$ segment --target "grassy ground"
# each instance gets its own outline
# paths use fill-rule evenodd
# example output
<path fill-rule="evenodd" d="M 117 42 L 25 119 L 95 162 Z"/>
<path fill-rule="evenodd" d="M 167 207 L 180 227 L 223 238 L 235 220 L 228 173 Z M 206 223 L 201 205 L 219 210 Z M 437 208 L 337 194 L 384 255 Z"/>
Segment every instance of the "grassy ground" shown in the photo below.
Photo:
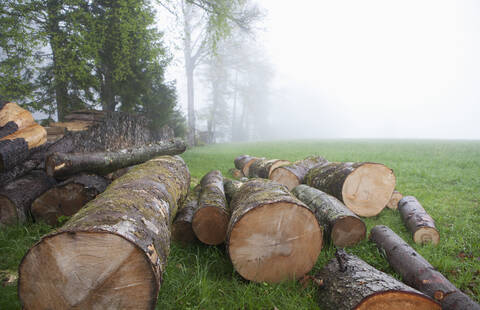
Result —
<path fill-rule="evenodd" d="M 252 155 L 293 160 L 301 159 L 309 155 L 321 155 L 332 161 L 371 161 L 384 163 L 395 171 L 397 178 L 397 189 L 404 194 L 416 196 L 435 220 L 441 236 L 441 243 L 436 247 L 414 245 L 409 234 L 401 221 L 398 211 L 386 209 L 376 217 L 365 219 L 368 229 L 378 224 L 386 224 L 402 237 L 458 287 L 480 303 L 480 235 L 477 230 L 480 224 L 480 142 L 466 141 L 365 141 L 353 140 L 349 141 L 297 141 L 217 145 L 192 149 L 182 155 L 189 167 L 195 184 L 210 169 L 219 169 L 227 176 L 235 157 L 245 153 Z M 210 247 L 198 244 L 185 247 L 172 243 L 170 258 L 157 304 L 157 309 L 275 309 L 317 309 L 320 302 L 315 295 L 316 288 L 311 285 L 304 288 L 299 283 L 289 282 L 276 285 L 250 283 L 243 280 L 233 269 L 223 247 Z M 0 231 L 0 270 L 15 272 L 24 253 L 43 234 L 50 229 L 44 225 L 31 224 L 26 226 L 12 227 Z M 375 246 L 367 241 L 347 250 L 359 256 L 375 267 L 398 278 Z M 19 309 L 15 285 L 0 287 L 0 309 Z M 319 270 L 334 254 L 333 246 L 325 245 L 312 274 Z"/>

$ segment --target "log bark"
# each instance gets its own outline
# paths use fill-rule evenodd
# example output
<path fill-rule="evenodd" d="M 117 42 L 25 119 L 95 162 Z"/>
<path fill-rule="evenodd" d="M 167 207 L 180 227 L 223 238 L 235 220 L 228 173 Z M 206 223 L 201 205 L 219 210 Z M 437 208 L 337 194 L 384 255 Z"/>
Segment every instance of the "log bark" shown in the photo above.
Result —
<path fill-rule="evenodd" d="M 55 226 L 58 224 L 58 217 L 63 216 L 72 216 L 88 202 L 104 191 L 110 182 L 106 179 L 96 175 L 80 174 L 56 185 L 35 199 L 31 207 L 31 211 L 33 216 L 36 221 L 43 221 L 50 225 Z"/>
<path fill-rule="evenodd" d="M 223 181 L 225 196 L 228 203 L 229 205 L 234 195 L 240 188 L 243 184 L 243 182 L 235 180 L 227 179 L 229 178 L 224 178 Z"/>
<path fill-rule="evenodd" d="M 19 178 L 0 189 L 0 223 L 5 225 L 25 222 L 30 216 L 30 208 L 33 201 L 42 194 L 54 185 L 55 181 L 47 176 L 44 171 L 35 170 L 24 176 Z"/>
<path fill-rule="evenodd" d="M 224 192 L 223 181 L 223 177 L 220 171 L 214 170 L 205 175 L 200 182 L 201 186 L 201 191 L 198 200 L 198 207 L 193 216 L 192 227 L 198 239 L 205 244 L 216 245 L 223 243 L 225 240 L 226 232 L 230 215 Z"/>
<path fill-rule="evenodd" d="M 300 200 L 314 210 L 319 223 L 324 229 L 325 236 L 328 236 L 335 246 L 340 247 L 353 246 L 366 238 L 366 227 L 364 222 L 356 215 L 351 211 L 340 201 L 334 197 L 314 188 L 304 185 L 299 185 L 292 190 L 292 193 Z"/>
<path fill-rule="evenodd" d="M 387 207 L 394 210 L 398 209 L 398 205 L 399 201 L 403 198 L 403 196 L 399 191 L 395 190 L 394 191 L 390 199 L 388 203 L 387 202 Z"/>
<path fill-rule="evenodd" d="M 315 277 L 322 279 L 324 284 L 319 291 L 319 297 L 321 309 L 342 310 L 358 309 L 379 310 L 387 309 L 396 310 L 414 310 L 441 309 L 440 305 L 436 302 L 420 292 L 400 282 L 389 275 L 380 271 L 369 265 L 358 257 L 348 254 L 344 250 L 336 252 L 336 258 L 332 259 Z"/>
<path fill-rule="evenodd" d="M 242 155 L 235 158 L 234 163 L 236 168 L 242 171 L 243 175 L 245 176 L 249 176 L 249 169 L 252 164 L 257 160 L 262 159 L 260 158 L 254 157 L 247 155 Z"/>
<path fill-rule="evenodd" d="M 35 124 L 35 120 L 30 112 L 22 108 L 15 103 L 10 102 L 3 105 L 0 110 L 0 139 L 14 133 L 19 130 L 26 128 Z"/>
<path fill-rule="evenodd" d="M 438 231 L 435 226 L 434 220 L 425 210 L 415 197 L 411 196 L 406 196 L 401 199 L 398 206 L 402 219 L 404 223 L 412 234 L 414 242 L 418 244 L 430 243 L 437 245 L 440 238 Z"/>
<path fill-rule="evenodd" d="M 324 165 L 320 165 L 310 169 L 305 179 L 307 185 L 323 191 L 335 197 L 340 200 L 352 211 L 358 215 L 366 217 L 371 217 L 380 213 L 389 201 L 395 187 L 395 177 L 392 170 L 382 164 L 374 163 L 355 163 L 348 162 L 344 163 L 328 163 Z"/>
<path fill-rule="evenodd" d="M 18 289 L 20 301 L 23 309 L 154 309 L 166 264 L 170 243 L 170 225 L 176 213 L 179 201 L 183 201 L 187 193 L 190 180 L 188 168 L 179 156 L 161 156 L 137 166 L 122 177 L 116 180 L 103 192 L 78 212 L 59 230 L 44 237 L 27 252 L 20 264 Z"/>
<path fill-rule="evenodd" d="M 476 310 L 480 310 L 480 306 L 471 299 L 465 294 L 459 290 L 418 253 L 401 238 L 385 225 L 378 225 L 371 229 L 370 240 L 374 242 L 380 250 L 384 252 L 387 260 L 394 270 L 400 274 L 405 283 L 415 288 L 441 303 L 442 309 L 457 310 L 463 309 Z"/>
<path fill-rule="evenodd" d="M 229 170 L 230 175 L 234 178 L 236 179 L 240 179 L 240 178 L 244 177 L 243 172 L 241 170 L 234 168 L 233 168 Z"/>
<path fill-rule="evenodd" d="M 285 166 L 279 167 L 273 170 L 270 176 L 270 179 L 287 186 L 290 191 L 298 185 L 302 184 L 306 175 L 310 169 L 318 165 L 325 164 L 328 162 L 325 158 L 318 156 L 312 156 Z"/>
<path fill-rule="evenodd" d="M 185 143 L 178 139 L 173 140 L 163 141 L 138 147 L 111 152 L 77 153 L 54 153 L 48 156 L 46 162 L 46 170 L 48 175 L 58 178 L 65 178 L 81 172 L 93 173 L 101 175 L 104 175 L 119 169 L 144 162 L 156 156 L 163 155 L 175 155 L 183 153 L 186 148 Z"/>
<path fill-rule="evenodd" d="M 121 168 L 105 175 L 103 176 L 107 179 L 111 181 L 113 181 L 118 178 L 122 176 L 128 172 L 131 169 L 136 166 L 128 166 L 130 167 Z"/>
<path fill-rule="evenodd" d="M 198 200 L 201 189 L 201 185 L 197 184 L 194 189 L 190 191 L 184 203 L 182 203 L 180 207 L 176 217 L 172 225 L 172 239 L 181 243 L 186 244 L 192 243 L 197 240 L 195 233 L 193 230 L 192 225 L 193 214 L 194 214 L 198 207 Z"/>
<path fill-rule="evenodd" d="M 265 179 L 253 179 L 244 183 L 233 197 L 231 204 L 232 213 L 227 232 L 227 250 L 234 267 L 239 274 L 246 279 L 257 282 L 267 282 L 274 283 L 289 279 L 298 279 L 311 270 L 317 260 L 322 247 L 322 230 L 312 210 L 292 195 L 285 186 Z"/>
<path fill-rule="evenodd" d="M 261 159 L 256 161 L 250 166 L 249 171 L 249 177 L 252 178 L 263 178 L 268 179 L 270 176 L 273 170 L 279 167 L 290 164 L 290 162 L 286 160 L 273 159 L 267 160 L 269 159 Z"/>

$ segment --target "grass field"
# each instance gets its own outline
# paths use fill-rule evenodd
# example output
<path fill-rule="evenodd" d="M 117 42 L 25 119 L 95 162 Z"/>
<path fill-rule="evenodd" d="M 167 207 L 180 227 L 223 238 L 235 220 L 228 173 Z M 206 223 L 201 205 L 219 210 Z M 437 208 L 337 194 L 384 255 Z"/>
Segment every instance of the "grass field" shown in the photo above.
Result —
<path fill-rule="evenodd" d="M 410 235 L 404 226 L 397 211 L 386 209 L 376 217 L 365 219 L 368 229 L 378 224 L 386 224 L 408 242 L 452 282 L 476 301 L 480 303 L 480 235 L 478 231 L 480 224 L 480 141 L 366 141 L 356 140 L 328 141 L 303 141 L 271 142 L 216 145 L 191 149 L 182 155 L 189 167 L 194 185 L 210 169 L 218 169 L 228 176 L 228 170 L 233 167 L 233 159 L 240 154 L 295 160 L 311 155 L 321 155 L 331 161 L 371 161 L 385 164 L 394 170 L 397 178 L 397 189 L 404 194 L 416 196 L 435 221 L 441 237 L 438 247 L 414 245 Z M 312 285 L 305 287 L 292 281 L 276 285 L 249 283 L 236 274 L 222 246 L 212 247 L 199 244 L 183 247 L 174 243 L 171 248 L 168 265 L 157 303 L 157 309 L 276 309 L 318 309 L 321 302 L 316 296 L 316 288 Z M 22 257 L 29 247 L 48 231 L 49 227 L 39 224 L 32 224 L 25 226 L 11 227 L 0 230 L 0 270 L 15 272 Z M 347 249 L 377 268 L 398 278 L 376 247 L 366 240 L 357 246 Z M 0 287 L 0 309 L 19 309 L 19 304 L 15 285 L 6 286 Z M 335 254 L 332 245 L 325 245 L 313 270 L 312 275 L 323 266 Z"/>

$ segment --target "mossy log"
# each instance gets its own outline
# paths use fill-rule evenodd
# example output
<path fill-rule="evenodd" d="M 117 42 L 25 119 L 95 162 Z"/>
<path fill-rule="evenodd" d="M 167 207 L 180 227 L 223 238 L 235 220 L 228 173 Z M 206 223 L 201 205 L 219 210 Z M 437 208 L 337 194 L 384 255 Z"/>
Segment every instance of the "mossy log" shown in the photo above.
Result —
<path fill-rule="evenodd" d="M 162 141 L 138 147 L 110 152 L 74 153 L 53 153 L 48 156 L 46 162 L 46 168 L 47 174 L 56 178 L 65 178 L 76 174 L 82 172 L 104 175 L 117 170 L 121 168 L 142 163 L 156 156 L 165 155 L 175 155 L 183 153 L 187 147 L 181 139 L 172 139 L 174 140 Z"/>
<path fill-rule="evenodd" d="M 290 162 L 286 160 L 272 159 L 261 159 L 252 163 L 252 164 L 249 169 L 249 175 L 247 175 L 251 178 L 263 178 L 268 179 L 270 176 L 273 170 L 279 167 L 290 164 Z"/>
<path fill-rule="evenodd" d="M 323 191 L 339 199 L 352 211 L 358 215 L 366 217 L 371 217 L 380 213 L 390 199 L 394 189 L 396 180 L 392 170 L 382 164 L 374 163 L 353 163 L 349 162 L 343 163 L 338 163 L 333 162 L 317 166 L 309 170 L 305 179 L 306 184 Z"/>
<path fill-rule="evenodd" d="M 181 243 L 186 244 L 191 243 L 197 240 L 197 238 L 194 231 L 193 232 L 192 223 L 193 215 L 198 207 L 198 199 L 201 189 L 201 185 L 197 184 L 194 189 L 190 191 L 185 201 L 180 205 L 179 210 L 175 219 L 172 225 L 172 239 Z"/>
<path fill-rule="evenodd" d="M 46 131 L 43 127 L 35 123 L 35 124 L 17 131 L 0 139 L 0 172 L 4 172 L 13 168 L 17 165 L 25 161 L 29 156 L 32 149 L 39 147 L 47 141 L 46 136 L 47 136 Z"/>
<path fill-rule="evenodd" d="M 0 139 L 14 133 L 17 131 L 33 125 L 35 124 L 35 120 L 30 112 L 22 108 L 15 103 L 9 102 L 1 105 L 0 110 Z"/>
<path fill-rule="evenodd" d="M 437 245 L 440 238 L 439 233 L 435 226 L 434 220 L 425 210 L 415 197 L 411 196 L 407 196 L 402 198 L 398 204 L 398 208 L 404 223 L 413 235 L 414 242 L 418 244 L 430 243 Z"/>
<path fill-rule="evenodd" d="M 394 191 L 390 199 L 388 203 L 387 202 L 387 207 L 394 210 L 398 209 L 398 205 L 399 201 L 403 198 L 403 196 L 399 191 L 395 190 Z"/>
<path fill-rule="evenodd" d="M 372 228 L 370 235 L 370 240 L 374 242 L 381 251 L 385 253 L 386 258 L 394 270 L 401 275 L 403 282 L 415 288 L 441 303 L 443 309 L 458 310 L 463 309 L 476 310 L 480 310 L 480 306 L 458 289 L 439 272 L 426 260 L 400 237 L 388 227 L 383 225 L 379 225 Z"/>
<path fill-rule="evenodd" d="M 310 169 L 318 165 L 325 164 L 328 162 L 325 158 L 318 156 L 311 156 L 301 160 L 297 161 L 293 163 L 279 167 L 273 170 L 269 178 L 272 180 L 287 186 L 289 190 L 291 190 L 298 185 L 303 183 L 305 177 Z"/>
<path fill-rule="evenodd" d="M 314 210 L 320 225 L 324 228 L 324 233 L 332 242 L 335 246 L 340 247 L 353 246 L 366 238 L 366 227 L 364 222 L 356 215 L 351 211 L 340 201 L 334 197 L 319 190 L 306 185 L 299 185 L 292 190 L 293 194 L 304 203 L 309 206 Z"/>
<path fill-rule="evenodd" d="M 224 178 L 223 180 L 225 196 L 228 203 L 229 205 L 234 195 L 240 188 L 243 184 L 243 182 L 235 180 L 227 179 L 229 178 Z"/>
<path fill-rule="evenodd" d="M 44 237 L 28 251 L 20 263 L 18 288 L 21 305 L 25 309 L 154 309 L 165 268 L 170 245 L 170 225 L 176 213 L 179 201 L 185 199 L 190 181 L 189 171 L 184 161 L 178 156 L 161 156 L 153 159 L 136 167 L 110 185 L 105 192 L 99 195 L 78 212 L 60 229 Z"/>
<path fill-rule="evenodd" d="M 266 179 L 253 179 L 244 183 L 234 196 L 231 203 L 232 213 L 227 232 L 227 249 L 235 270 L 245 279 L 257 282 L 267 282 L 274 283 L 289 279 L 299 279 L 312 269 L 322 248 L 322 230 L 312 210 L 292 195 L 285 186 Z"/>
<path fill-rule="evenodd" d="M 250 167 L 253 163 L 262 158 L 253 157 L 249 155 L 242 155 L 235 158 L 234 163 L 236 168 L 242 171 L 243 175 L 245 176 L 249 176 L 249 169 Z"/>
<path fill-rule="evenodd" d="M 348 310 L 353 309 L 364 310 L 382 310 L 386 309 L 397 310 L 440 310 L 441 308 L 439 304 L 424 294 L 400 282 L 389 275 L 382 272 L 376 269 L 357 257 L 342 250 L 336 252 L 336 258 L 333 259 L 315 276 L 323 280 L 323 285 L 319 290 L 319 299 L 322 309 L 333 310 Z"/>
<path fill-rule="evenodd" d="M 223 177 L 220 171 L 216 170 L 212 170 L 203 177 L 200 182 L 201 186 L 201 190 L 198 200 L 198 207 L 193 215 L 192 226 L 196 236 L 203 243 L 211 245 L 216 245 L 224 243 L 230 214 L 225 196 L 223 184 Z"/>
<path fill-rule="evenodd" d="M 0 189 L 0 224 L 12 224 L 25 222 L 30 217 L 30 208 L 33 201 L 39 196 L 52 187 L 55 183 L 54 179 L 47 176 L 44 171 L 38 170 L 34 170 L 28 174 L 9 183 Z"/>
<path fill-rule="evenodd" d="M 63 182 L 59 183 L 35 199 L 31 207 L 31 211 L 33 216 L 36 221 L 43 221 L 50 225 L 54 226 L 58 224 L 58 218 L 61 216 L 72 216 L 88 202 L 104 191 L 110 182 L 101 176 L 85 174 L 81 174 L 70 178 Z"/>

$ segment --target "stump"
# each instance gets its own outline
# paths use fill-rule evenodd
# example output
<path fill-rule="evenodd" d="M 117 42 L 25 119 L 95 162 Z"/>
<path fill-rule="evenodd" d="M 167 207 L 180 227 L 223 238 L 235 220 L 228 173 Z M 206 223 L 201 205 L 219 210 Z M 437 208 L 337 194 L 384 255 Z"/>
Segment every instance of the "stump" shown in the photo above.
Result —
<path fill-rule="evenodd" d="M 122 177 L 116 180 L 101 194 L 91 201 L 77 213 L 59 230 L 44 237 L 27 252 L 19 267 L 19 277 L 18 290 L 22 309 L 154 309 L 166 264 L 170 242 L 170 224 L 177 211 L 178 203 L 185 198 L 189 186 L 190 178 L 187 166 L 179 156 L 162 156 L 137 166 Z"/>
<path fill-rule="evenodd" d="M 263 178 L 268 179 L 273 171 L 277 168 L 286 165 L 290 164 L 290 162 L 285 160 L 273 159 L 267 160 L 269 159 L 260 159 L 255 161 L 254 161 L 249 168 L 249 175 L 247 175 L 251 178 Z"/>
<path fill-rule="evenodd" d="M 248 155 L 242 155 L 234 159 L 234 161 L 235 167 L 240 170 L 241 170 L 244 176 L 249 176 L 249 169 L 252 164 L 257 160 L 261 158 L 253 157 L 252 157 Z"/>
<path fill-rule="evenodd" d="M 382 164 L 374 163 L 329 163 L 311 168 L 306 177 L 306 184 L 334 196 L 340 200 L 352 211 L 358 215 L 366 217 L 371 217 L 380 213 L 390 199 L 395 187 L 395 177 L 392 170 Z"/>
<path fill-rule="evenodd" d="M 398 209 L 398 205 L 399 201 L 403 198 L 403 196 L 399 191 L 395 190 L 394 191 L 390 199 L 386 206 L 387 207 L 394 210 Z"/>
<path fill-rule="evenodd" d="M 306 185 L 299 185 L 292 190 L 293 194 L 304 203 L 309 206 L 314 210 L 320 225 L 324 228 L 324 233 L 332 242 L 335 246 L 340 247 L 352 246 L 365 239 L 366 233 L 366 227 L 364 222 L 337 199 L 321 191 Z"/>
<path fill-rule="evenodd" d="M 193 230 L 192 225 L 192 221 L 194 213 L 198 207 L 198 198 L 200 193 L 201 187 L 199 183 L 192 191 L 190 191 L 184 203 L 180 204 L 179 210 L 175 219 L 172 225 L 172 239 L 179 242 L 186 244 L 194 242 L 197 238 Z"/>
<path fill-rule="evenodd" d="M 235 270 L 245 279 L 257 282 L 267 282 L 274 283 L 289 279 L 298 279 L 311 270 L 315 263 L 322 247 L 322 230 L 312 210 L 292 195 L 285 186 L 265 179 L 253 179 L 243 184 L 233 198 L 231 204 L 232 213 L 227 234 L 227 249 Z"/>
<path fill-rule="evenodd" d="M 411 196 L 406 196 L 401 199 L 398 206 L 403 221 L 409 230 L 413 235 L 414 242 L 418 244 L 422 244 L 431 242 L 432 244 L 437 245 L 439 241 L 439 233 L 435 226 L 434 220 L 432 218 L 425 210 L 415 197 Z"/>
<path fill-rule="evenodd" d="M 275 169 L 271 172 L 270 179 L 279 183 L 283 184 L 288 187 L 290 191 L 298 185 L 303 183 L 305 177 L 309 170 L 315 166 L 327 163 L 328 161 L 322 157 L 318 156 L 312 156 L 306 158 L 303 160 L 297 161 L 291 164 L 279 167 Z"/>

